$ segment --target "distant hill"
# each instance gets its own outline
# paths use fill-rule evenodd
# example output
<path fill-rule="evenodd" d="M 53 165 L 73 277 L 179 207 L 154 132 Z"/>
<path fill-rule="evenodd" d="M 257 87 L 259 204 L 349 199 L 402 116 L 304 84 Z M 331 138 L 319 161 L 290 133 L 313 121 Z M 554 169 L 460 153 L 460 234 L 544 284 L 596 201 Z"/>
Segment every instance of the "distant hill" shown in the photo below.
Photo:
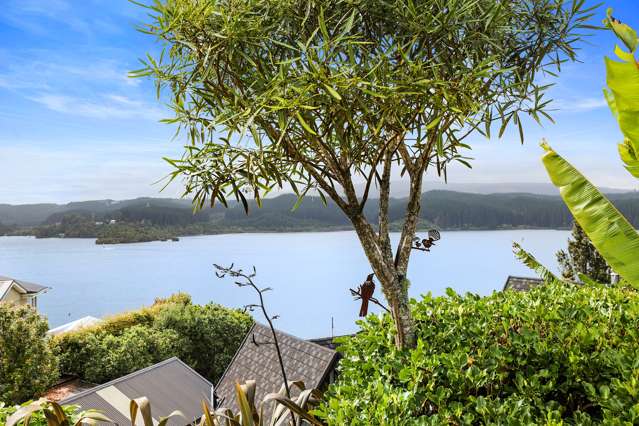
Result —
<path fill-rule="evenodd" d="M 500 183 L 447 183 L 439 181 L 434 181 L 424 180 L 423 187 L 425 192 L 437 190 L 479 194 L 495 194 L 524 193 L 536 195 L 558 195 L 558 191 L 556 187 L 550 183 L 535 183 L 531 182 L 515 183 L 510 182 Z M 392 195 L 397 198 L 407 197 L 409 193 L 409 185 L 405 182 L 391 182 Z M 617 194 L 631 192 L 625 189 L 603 187 L 599 189 L 606 194 Z M 371 197 L 378 197 L 378 191 L 373 187 L 371 190 Z M 363 191 L 363 184 L 355 188 L 359 192 Z"/>
<path fill-rule="evenodd" d="M 162 198 L 138 198 L 136 199 L 119 201 L 109 200 L 98 200 L 78 202 L 73 202 L 66 204 L 28 204 L 20 205 L 0 204 L 0 223 L 6 225 L 29 226 L 35 226 L 48 222 L 50 218 L 54 220 L 61 217 L 65 214 L 73 212 L 80 213 L 84 213 L 97 216 L 104 216 L 109 213 L 117 211 L 127 206 L 176 207 L 184 209 L 191 209 L 191 200 Z"/>
<path fill-rule="evenodd" d="M 174 236 L 200 234 L 265 231 L 269 232 L 350 229 L 351 225 L 341 211 L 330 201 L 326 207 L 318 197 L 308 196 L 295 212 L 291 210 L 297 199 L 290 193 L 264 200 L 262 209 L 249 201 L 249 212 L 247 216 L 239 203 L 231 204 L 228 209 L 219 206 L 207 208 L 193 215 L 190 200 L 143 198 L 122 201 L 104 200 L 70 203 L 65 205 L 45 204 L 12 206 L 0 204 L 0 231 L 6 234 L 13 224 L 14 233 L 29 233 L 43 237 L 60 236 L 92 237 L 109 236 L 101 226 L 112 222 L 146 228 L 152 227 L 154 235 Z M 534 228 L 563 229 L 571 227 L 572 217 L 559 196 L 524 193 L 483 194 L 436 190 L 425 192 L 422 196 L 421 225 L 444 229 L 489 229 Z M 635 226 L 639 225 L 639 192 L 608 194 L 611 200 Z M 391 198 L 389 209 L 390 220 L 396 230 L 401 224 L 406 206 L 406 198 Z M 370 199 L 364 213 L 374 224 L 377 214 L 377 199 Z M 125 228 L 127 234 L 136 232 L 136 228 Z M 18 232 L 14 231 L 16 226 L 23 228 Z"/>

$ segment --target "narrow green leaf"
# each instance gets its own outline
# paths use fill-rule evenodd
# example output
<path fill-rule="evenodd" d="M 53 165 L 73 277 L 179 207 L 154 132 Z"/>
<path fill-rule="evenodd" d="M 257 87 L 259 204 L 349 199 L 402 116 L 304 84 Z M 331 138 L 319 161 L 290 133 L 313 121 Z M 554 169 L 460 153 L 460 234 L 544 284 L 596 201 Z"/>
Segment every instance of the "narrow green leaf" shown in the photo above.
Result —
<path fill-rule="evenodd" d="M 536 273 L 544 282 L 549 283 L 556 283 L 561 282 L 549 269 L 544 266 L 530 253 L 525 250 L 517 243 L 513 242 L 513 252 L 518 259 Z"/>
<path fill-rule="evenodd" d="M 304 129 L 308 132 L 314 135 L 318 135 L 317 134 L 308 124 L 303 118 L 299 112 L 297 112 L 295 113 L 296 117 Z"/>
<path fill-rule="evenodd" d="M 331 96 L 332 96 L 336 99 L 341 101 L 342 99 L 341 95 L 337 92 L 334 88 L 327 84 L 323 84 L 324 86 Z"/>

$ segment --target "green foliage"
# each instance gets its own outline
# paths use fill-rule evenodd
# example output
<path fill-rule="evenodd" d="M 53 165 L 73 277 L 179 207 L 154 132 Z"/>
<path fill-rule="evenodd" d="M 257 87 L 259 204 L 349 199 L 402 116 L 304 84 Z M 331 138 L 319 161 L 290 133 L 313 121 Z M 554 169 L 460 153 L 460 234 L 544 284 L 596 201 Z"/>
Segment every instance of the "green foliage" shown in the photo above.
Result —
<path fill-rule="evenodd" d="M 138 224 L 119 223 L 111 225 L 101 226 L 96 235 L 96 244 L 109 244 L 132 243 L 155 241 L 177 240 L 177 236 L 170 228 L 166 228 L 154 226 Z"/>
<path fill-rule="evenodd" d="M 27 306 L 18 306 L 8 303 L 0 303 L 0 402 L 15 404 L 30 399 L 46 390 L 58 377 L 58 367 L 57 360 L 48 346 L 45 337 L 48 327 L 47 321 L 38 314 L 36 310 Z"/>
<path fill-rule="evenodd" d="M 288 381 L 288 388 L 296 389 L 297 396 L 292 399 L 288 397 L 286 388 L 283 384 L 279 392 L 267 394 L 262 401 L 256 401 L 255 397 L 257 385 L 255 380 L 250 380 L 242 384 L 236 383 L 235 388 L 239 408 L 239 412 L 235 413 L 230 409 L 223 407 L 211 412 L 204 403 L 205 414 L 198 426 L 261 426 L 265 424 L 287 426 L 323 426 L 322 422 L 315 417 L 309 410 L 318 403 L 319 391 L 315 389 L 306 389 L 302 381 Z"/>
<path fill-rule="evenodd" d="M 179 334 L 173 330 L 160 330 L 139 325 L 124 329 L 120 335 L 106 334 L 88 334 L 87 339 L 82 342 L 82 354 L 73 354 L 82 356 L 83 370 L 76 372 L 86 380 L 96 383 L 102 383 L 125 375 L 181 353 L 181 348 L 185 342 L 181 338 Z M 62 352 L 60 356 L 61 361 L 67 361 Z M 68 366 L 63 362 L 63 368 Z"/>
<path fill-rule="evenodd" d="M 338 381 L 329 388 L 319 414 L 330 424 L 368 425 L 447 424 L 553 425 L 566 424 L 637 424 L 639 420 L 639 362 L 639 295 L 634 289 L 596 285 L 545 284 L 528 292 L 500 292 L 484 298 L 469 294 L 462 296 L 449 290 L 446 297 L 427 296 L 412 305 L 418 339 L 416 349 L 400 351 L 393 344 L 393 328 L 388 314 L 382 318 L 371 316 L 361 323 L 361 333 L 341 341 L 344 357 L 340 363 Z"/>
<path fill-rule="evenodd" d="M 610 283 L 610 269 L 605 260 L 594 247 L 579 224 L 576 221 L 573 226 L 571 239 L 568 240 L 568 246 L 567 251 L 563 250 L 558 251 L 556 255 L 561 271 L 563 278 L 572 281 L 577 281 L 582 274 L 600 283 Z"/>
<path fill-rule="evenodd" d="M 424 229 L 488 229 L 537 228 L 566 229 L 571 227 L 573 218 L 560 197 L 554 196 L 519 193 L 513 194 L 477 194 L 438 190 L 423 192 L 421 202 L 420 222 Z M 262 207 L 258 209 L 254 201 L 249 201 L 250 215 L 246 215 L 241 204 L 236 204 L 226 209 L 217 208 L 204 210 L 210 213 L 207 220 L 184 225 L 169 224 L 152 226 L 168 233 L 157 237 L 247 232 L 315 231 L 352 229 L 352 224 L 330 199 L 325 206 L 318 196 L 307 196 L 295 211 L 291 210 L 298 198 L 292 193 L 262 200 Z M 639 227 L 639 195 L 631 192 L 624 194 L 609 194 L 610 199 L 632 224 Z M 406 213 L 406 198 L 390 198 L 389 203 L 389 219 L 392 230 L 400 230 Z M 370 222 L 375 220 L 379 203 L 378 198 L 370 198 L 363 212 Z M 49 224 L 32 229 L 22 228 L 26 235 L 32 235 L 29 231 L 40 236 L 57 237 L 60 232 L 52 231 L 48 234 L 44 232 L 44 228 L 57 226 Z M 179 208 L 186 214 L 192 215 L 192 207 L 188 205 Z M 80 230 L 68 230 L 70 235 L 80 235 Z M 94 238 L 98 235 L 97 231 L 82 236 Z M 151 216 L 155 208 L 151 206 L 147 215 Z M 136 237 L 137 230 L 132 230 L 131 237 Z M 121 239 L 127 242 L 135 238 Z"/>
<path fill-rule="evenodd" d="M 139 222 L 131 223 L 120 223 L 112 224 L 100 222 L 96 222 L 94 218 L 77 215 L 65 215 L 60 223 L 48 224 L 42 225 L 34 228 L 33 232 L 36 238 L 54 238 L 58 237 L 69 238 L 96 238 L 96 244 L 107 244 L 130 243 L 154 241 L 163 241 L 177 238 L 174 228 L 169 226 L 156 226 Z"/>
<path fill-rule="evenodd" d="M 96 224 L 95 220 L 85 214 L 71 213 L 63 216 L 60 221 L 53 224 L 43 225 L 34 229 L 34 235 L 38 238 L 50 238 L 63 236 L 69 238 L 83 238 L 94 237 L 97 233 L 99 228 Z"/>
<path fill-rule="evenodd" d="M 637 253 L 639 253 L 639 235 L 635 229 L 607 198 L 573 166 L 548 146 L 544 144 L 546 152 L 542 158 L 543 163 L 553 183 L 559 190 L 562 197 L 576 220 L 583 229 L 594 246 L 614 271 L 631 284 L 639 287 L 639 262 L 637 262 Z"/>
<path fill-rule="evenodd" d="M 21 408 L 25 408 L 30 406 L 35 402 L 31 401 L 28 401 L 20 405 L 12 406 L 7 406 L 0 402 L 0 425 L 6 425 L 10 416 L 16 413 Z M 31 415 L 29 421 L 29 426 L 50 426 L 44 414 L 44 410 L 38 410 Z M 81 416 L 78 412 L 78 407 L 76 406 L 69 405 L 67 406 L 60 407 L 62 411 L 71 424 L 73 424 L 79 420 Z M 25 426 L 24 421 L 21 421 L 16 424 L 20 426 Z"/>
<path fill-rule="evenodd" d="M 608 89 L 604 89 L 604 94 L 624 136 L 624 141 L 618 145 L 619 154 L 627 170 L 635 177 L 639 178 L 639 126 L 637 126 L 637 117 L 639 113 L 639 102 L 637 98 L 639 91 L 639 72 L 635 55 L 637 44 L 637 34 L 632 28 L 612 17 L 612 10 L 608 9 L 608 17 L 604 22 L 618 37 L 629 51 L 627 52 L 616 46 L 615 53 L 621 61 L 615 61 L 608 58 L 604 59 L 606 63 L 607 81 Z"/>
<path fill-rule="evenodd" d="M 90 382 L 102 383 L 148 366 L 173 356 L 177 356 L 201 374 L 213 382 L 219 378 L 242 341 L 252 322 L 251 318 L 243 312 L 226 308 L 216 304 L 198 305 L 191 304 L 189 295 L 181 293 L 165 299 L 158 299 L 153 306 L 111 317 L 96 326 L 54 337 L 51 342 L 55 352 L 59 356 L 61 371 L 66 374 L 74 374 Z"/>
<path fill-rule="evenodd" d="M 543 265 L 530 253 L 525 250 L 517 243 L 513 243 L 513 252 L 518 259 L 525 265 L 535 272 L 544 282 L 559 283 L 560 281 L 550 270 Z"/>
<path fill-rule="evenodd" d="M 241 384 L 236 384 L 236 396 L 240 410 L 237 414 L 228 408 L 219 408 L 213 411 L 203 399 L 201 402 L 203 411 L 197 426 L 261 426 L 267 423 L 272 426 L 302 426 L 306 425 L 319 426 L 324 424 L 308 411 L 318 403 L 319 391 L 315 389 L 306 389 L 303 382 L 298 381 L 290 382 L 288 387 L 294 387 L 299 391 L 293 399 L 286 396 L 286 391 L 284 386 L 277 392 L 267 394 L 258 406 L 255 401 L 256 383 L 253 379 Z M 30 424 L 36 426 L 80 426 L 87 424 L 113 423 L 108 417 L 96 410 L 90 410 L 79 412 L 72 406 L 62 407 L 54 402 L 41 399 L 34 402 L 29 402 L 20 407 L 5 408 L 0 402 L 0 424 L 10 426 L 26 426 Z M 172 418 L 181 417 L 183 422 L 187 421 L 182 412 L 175 410 L 167 416 L 153 417 L 150 403 L 147 397 L 139 397 L 130 401 L 131 425 L 156 426 L 166 426 Z"/>
<path fill-rule="evenodd" d="M 539 0 L 534 2 L 462 1 L 420 1 L 264 0 L 248 2 L 193 2 L 189 0 L 155 1 L 147 8 L 151 18 L 141 31 L 157 37 L 165 48 L 161 54 L 145 58 L 145 68 L 131 73 L 135 76 L 150 76 L 156 80 L 158 96 L 163 88 L 169 89 L 175 117 L 165 121 L 179 124 L 189 140 L 183 159 L 167 161 L 186 179 L 186 191 L 199 207 L 233 196 L 247 207 L 246 192 L 259 200 L 273 188 L 287 182 L 301 198 L 311 186 L 335 199 L 334 182 L 348 189 L 353 185 L 349 177 L 358 175 L 370 183 L 374 177 L 369 171 L 386 159 L 395 158 L 412 175 L 421 177 L 428 164 L 436 165 L 438 174 L 444 172 L 449 161 L 469 165 L 461 151 L 470 147 L 462 142 L 468 134 L 478 131 L 487 134 L 496 122 L 501 136 L 508 126 L 517 128 L 523 141 L 522 119 L 527 115 L 538 121 L 547 115 L 546 86 L 535 84 L 538 73 L 557 70 L 562 60 L 576 58 L 574 47 L 592 10 L 585 7 L 583 1 Z"/>
<path fill-rule="evenodd" d="M 173 305 L 159 311 L 154 321 L 153 327 L 162 330 L 172 330 L 177 333 L 183 341 L 183 346 L 179 349 L 180 358 L 211 381 L 215 383 L 227 367 L 252 323 L 252 319 L 248 315 L 236 310 L 231 310 L 220 305 L 212 304 L 205 305 Z"/>

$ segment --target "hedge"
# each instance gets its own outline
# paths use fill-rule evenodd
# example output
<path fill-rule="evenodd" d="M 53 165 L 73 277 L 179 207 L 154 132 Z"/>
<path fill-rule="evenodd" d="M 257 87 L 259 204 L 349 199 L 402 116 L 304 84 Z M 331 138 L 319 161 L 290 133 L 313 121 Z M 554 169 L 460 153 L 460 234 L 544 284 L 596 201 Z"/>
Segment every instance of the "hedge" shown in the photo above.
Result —
<path fill-rule="evenodd" d="M 96 326 L 57 336 L 51 340 L 51 345 L 59 360 L 62 373 L 76 375 L 89 382 L 103 383 L 174 356 L 178 357 L 212 382 L 216 382 L 232 358 L 252 323 L 251 317 L 242 311 L 230 309 L 217 304 L 193 305 L 188 295 L 179 294 L 166 299 L 158 299 L 152 306 L 113 316 Z"/>
<path fill-rule="evenodd" d="M 339 368 L 339 380 L 329 388 L 319 414 L 330 424 L 395 424 L 500 424 L 504 425 L 569 424 L 639 424 L 639 296 L 635 290 L 624 288 L 557 285 L 543 285 L 528 293 L 510 291 L 496 293 L 484 298 L 470 294 L 459 296 L 450 289 L 444 297 L 424 296 L 419 302 L 413 301 L 412 308 L 418 331 L 417 349 L 398 351 L 393 344 L 393 328 L 389 317 L 370 316 L 361 323 L 361 334 L 344 340 L 340 349 L 344 355 Z"/>

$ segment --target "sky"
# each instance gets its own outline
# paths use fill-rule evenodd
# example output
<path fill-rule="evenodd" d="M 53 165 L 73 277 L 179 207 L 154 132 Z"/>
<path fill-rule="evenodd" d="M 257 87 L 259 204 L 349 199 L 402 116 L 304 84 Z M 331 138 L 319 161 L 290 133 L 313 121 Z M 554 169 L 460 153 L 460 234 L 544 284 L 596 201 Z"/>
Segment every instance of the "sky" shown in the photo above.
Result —
<path fill-rule="evenodd" d="M 4 177 L 4 185 L 0 186 L 0 203 L 66 202 L 93 199 L 124 199 L 142 196 L 177 196 L 181 190 L 178 185 L 161 192 L 162 184 L 158 183 L 172 169 L 161 158 L 179 156 L 182 151 L 180 142 L 171 140 L 176 128 L 158 121 L 171 115 L 168 108 L 156 99 L 152 81 L 127 77 L 129 71 L 139 68 L 139 58 L 160 49 L 154 39 L 135 30 L 147 18 L 145 9 L 123 0 L 1 0 L 0 17 L 0 168 Z M 603 57 L 612 54 L 616 39 L 608 32 L 598 32 L 581 45 L 580 62 L 566 65 L 550 94 L 553 99 L 555 124 L 547 123 L 542 127 L 530 122 L 526 127 L 526 143 L 521 145 L 515 132 L 507 134 L 500 140 L 472 139 L 472 171 L 460 166 L 449 169 L 449 181 L 457 183 L 549 182 L 539 158 L 542 152 L 538 142 L 544 138 L 597 185 L 634 190 L 638 183 L 623 168 L 615 147 L 621 139 L 620 132 L 603 99 L 602 91 L 605 81 Z M 607 1 L 621 20 L 639 29 L 639 3 L 634 0 Z M 598 25 L 606 12 L 602 7 L 593 22 Z M 427 180 L 436 180 L 437 176 L 427 176 Z"/>

